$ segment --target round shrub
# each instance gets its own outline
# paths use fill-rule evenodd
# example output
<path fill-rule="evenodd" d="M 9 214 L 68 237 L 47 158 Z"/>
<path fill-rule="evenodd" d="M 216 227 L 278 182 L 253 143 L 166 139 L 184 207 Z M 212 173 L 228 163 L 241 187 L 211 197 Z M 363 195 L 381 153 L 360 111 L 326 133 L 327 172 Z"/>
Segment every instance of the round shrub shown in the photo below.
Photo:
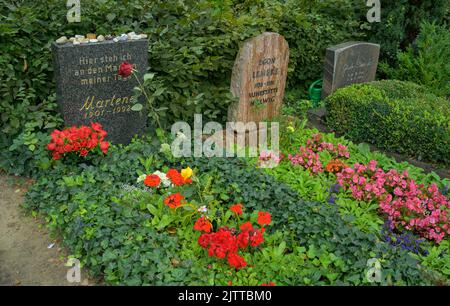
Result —
<path fill-rule="evenodd" d="M 357 84 L 338 90 L 325 100 L 327 111 L 327 125 L 336 132 L 344 134 L 356 142 L 369 142 L 382 149 L 412 156 L 420 160 L 427 160 L 448 165 L 450 161 L 450 106 L 447 100 L 436 96 L 428 92 L 427 89 L 410 82 L 404 82 L 393 80 L 387 80 L 361 84 Z"/>

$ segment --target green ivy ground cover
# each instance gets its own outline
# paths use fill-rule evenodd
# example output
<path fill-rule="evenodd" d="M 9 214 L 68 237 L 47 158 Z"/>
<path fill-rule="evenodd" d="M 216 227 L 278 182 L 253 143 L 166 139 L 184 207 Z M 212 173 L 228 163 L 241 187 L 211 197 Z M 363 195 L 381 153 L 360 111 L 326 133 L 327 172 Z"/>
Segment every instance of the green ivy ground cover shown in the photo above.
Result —
<path fill-rule="evenodd" d="M 438 249 L 419 266 L 419 259 L 404 251 L 381 241 L 375 230 L 379 223 L 370 213 L 365 212 L 375 223 L 354 223 L 360 216 L 358 207 L 353 212 L 340 205 L 327 203 L 325 196 L 328 192 L 328 182 L 313 178 L 307 178 L 304 185 L 298 177 L 299 171 L 287 171 L 283 174 L 283 166 L 274 169 L 270 176 L 244 159 L 196 159 L 174 160 L 159 152 L 159 144 L 139 141 L 124 148 L 112 147 L 106 157 L 95 157 L 81 164 L 63 164 L 60 160 L 39 177 L 28 193 L 25 207 L 30 211 L 42 213 L 51 228 L 59 234 L 73 257 L 80 259 L 94 277 L 98 277 L 108 284 L 176 284 L 199 285 L 257 285 L 272 281 L 279 285 L 366 284 L 389 284 L 408 285 L 429 284 L 443 281 L 431 270 L 442 267 L 443 259 Z M 265 210 L 272 214 L 272 225 L 268 230 L 264 244 L 257 250 L 245 256 L 251 262 L 251 266 L 235 271 L 222 262 L 210 258 L 197 244 L 198 233 L 192 230 L 193 220 L 182 223 L 163 216 L 168 214 L 167 207 L 148 208 L 152 200 L 136 181 L 139 175 L 168 167 L 180 168 L 187 166 L 193 168 L 201 183 L 201 198 L 208 202 L 220 222 L 226 218 L 228 207 L 235 203 L 242 203 L 247 211 Z M 368 270 L 367 261 L 375 257 L 381 262 L 383 275 L 380 283 L 370 283 L 366 276 Z M 297 142 L 305 138 L 306 134 L 298 133 Z"/>

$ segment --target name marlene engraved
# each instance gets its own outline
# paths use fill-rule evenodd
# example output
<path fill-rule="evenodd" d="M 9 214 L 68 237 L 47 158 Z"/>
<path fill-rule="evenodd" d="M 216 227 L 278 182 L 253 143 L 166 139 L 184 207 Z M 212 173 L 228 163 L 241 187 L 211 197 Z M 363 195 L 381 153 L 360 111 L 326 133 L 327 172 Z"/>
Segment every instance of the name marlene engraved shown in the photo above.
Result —
<path fill-rule="evenodd" d="M 133 103 L 133 88 L 138 85 L 135 77 L 123 78 L 118 75 L 120 64 L 125 61 L 132 63 L 139 72 L 138 76 L 141 80 L 147 69 L 148 43 L 146 39 L 121 42 L 108 41 L 100 43 L 85 45 L 53 45 L 58 106 L 67 125 L 73 125 L 90 124 L 90 122 L 100 122 L 108 133 L 108 139 L 114 143 L 128 144 L 133 136 L 142 132 L 146 125 L 146 108 L 141 112 L 135 112 L 131 110 Z"/>

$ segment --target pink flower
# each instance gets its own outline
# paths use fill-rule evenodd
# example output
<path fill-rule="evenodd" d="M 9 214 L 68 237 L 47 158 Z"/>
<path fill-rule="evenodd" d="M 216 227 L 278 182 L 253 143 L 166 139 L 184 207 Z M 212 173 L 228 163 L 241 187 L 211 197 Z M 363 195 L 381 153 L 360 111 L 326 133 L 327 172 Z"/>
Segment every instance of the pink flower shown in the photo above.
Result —
<path fill-rule="evenodd" d="M 397 196 L 402 196 L 403 194 L 403 193 L 400 188 L 396 187 L 394 190 L 394 194 Z"/>
<path fill-rule="evenodd" d="M 418 185 L 413 180 L 409 178 L 407 172 L 400 173 L 395 170 L 391 170 L 386 173 L 381 168 L 375 169 L 376 161 L 370 161 L 368 165 L 355 164 L 353 169 L 347 168 L 341 173 L 337 174 L 337 180 L 345 189 L 350 190 L 352 195 L 355 199 L 369 201 L 375 198 L 379 203 L 380 209 L 392 223 L 393 228 L 405 228 L 416 232 L 423 237 L 434 241 L 438 243 L 444 239 L 449 233 L 450 220 L 449 216 L 450 210 L 450 202 L 447 197 L 441 194 L 436 184 L 432 184 L 426 188 L 422 185 Z"/>

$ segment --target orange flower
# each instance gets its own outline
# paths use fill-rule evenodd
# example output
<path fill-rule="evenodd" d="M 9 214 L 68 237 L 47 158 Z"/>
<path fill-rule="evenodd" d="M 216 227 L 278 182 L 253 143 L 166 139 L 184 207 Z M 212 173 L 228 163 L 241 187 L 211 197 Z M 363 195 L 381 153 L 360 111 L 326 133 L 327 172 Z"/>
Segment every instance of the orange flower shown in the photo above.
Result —
<path fill-rule="evenodd" d="M 341 172 L 344 169 L 348 167 L 345 163 L 338 159 L 334 159 L 329 162 L 325 168 L 325 171 L 331 173 L 337 173 Z"/>
<path fill-rule="evenodd" d="M 166 175 L 171 181 L 174 185 L 179 186 L 181 186 L 185 184 L 189 184 L 193 182 L 192 181 L 189 177 L 185 179 L 178 170 L 174 169 L 169 169 Z"/>
<path fill-rule="evenodd" d="M 242 207 L 243 209 L 243 205 L 241 204 L 235 204 L 230 207 L 230 210 L 238 215 L 242 215 L 243 214 Z"/>
<path fill-rule="evenodd" d="M 164 204 L 168 206 L 173 209 L 181 205 L 181 201 L 185 198 L 179 193 L 177 193 L 169 196 L 164 200 Z"/>
<path fill-rule="evenodd" d="M 150 174 L 152 175 L 147 175 L 144 181 L 144 185 L 151 187 L 156 187 L 160 185 L 161 181 L 159 177 L 160 176 L 158 176 L 154 174 Z"/>

